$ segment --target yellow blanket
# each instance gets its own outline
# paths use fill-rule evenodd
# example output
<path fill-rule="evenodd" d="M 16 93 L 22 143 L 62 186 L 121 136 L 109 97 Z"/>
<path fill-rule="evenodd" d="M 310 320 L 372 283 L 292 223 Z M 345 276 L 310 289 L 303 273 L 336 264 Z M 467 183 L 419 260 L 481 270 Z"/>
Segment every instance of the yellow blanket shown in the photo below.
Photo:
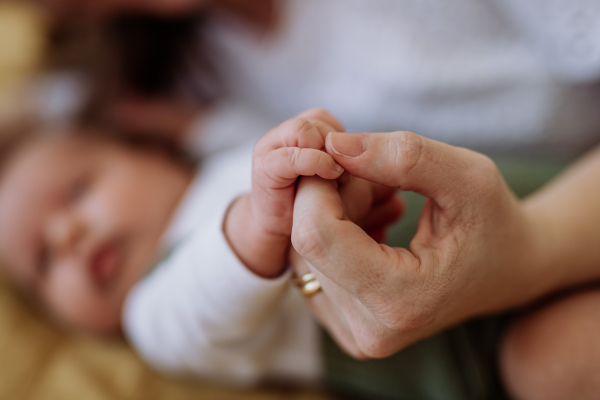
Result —
<path fill-rule="evenodd" d="M 272 400 L 279 399 L 311 399 L 324 400 L 333 398 L 314 390 L 295 390 L 279 388 L 262 388 L 249 391 L 233 390 L 199 382 L 183 382 L 161 376 L 153 371 L 142 362 L 127 344 L 119 340 L 109 341 L 70 334 L 60 331 L 18 297 L 5 282 L 0 282 L 0 399 L 53 400 L 92 400 L 217 399 L 221 400 L 232 399 Z"/>

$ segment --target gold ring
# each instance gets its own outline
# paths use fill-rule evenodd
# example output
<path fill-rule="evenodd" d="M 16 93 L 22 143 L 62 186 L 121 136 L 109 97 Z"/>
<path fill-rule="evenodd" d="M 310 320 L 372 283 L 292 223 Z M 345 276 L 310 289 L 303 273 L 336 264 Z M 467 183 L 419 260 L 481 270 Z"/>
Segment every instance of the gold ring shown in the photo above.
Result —
<path fill-rule="evenodd" d="M 321 284 L 316 278 L 316 276 L 312 273 L 308 273 L 293 279 L 294 284 L 301 289 L 302 294 L 307 297 L 311 296 L 318 292 L 321 288 Z"/>
<path fill-rule="evenodd" d="M 316 280 L 316 276 L 312 273 L 307 273 L 299 277 L 297 277 L 293 279 L 293 281 L 298 287 L 302 287 L 303 286 L 307 283 Z"/>
<path fill-rule="evenodd" d="M 304 296 L 309 297 L 321 290 L 321 286 L 319 281 L 316 279 L 306 283 L 302 288 L 301 291 Z"/>

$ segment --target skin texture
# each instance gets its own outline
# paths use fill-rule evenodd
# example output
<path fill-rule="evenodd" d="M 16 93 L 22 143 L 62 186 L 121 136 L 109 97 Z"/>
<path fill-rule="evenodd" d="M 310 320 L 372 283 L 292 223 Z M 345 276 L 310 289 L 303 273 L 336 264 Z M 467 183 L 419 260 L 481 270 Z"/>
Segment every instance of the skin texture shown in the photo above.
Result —
<path fill-rule="evenodd" d="M 595 288 L 575 291 L 523 315 L 507 333 L 500 352 L 502 373 L 508 390 L 516 399 L 525 400 L 573 398 L 582 399 L 595 399 L 600 391 L 600 383 L 597 372 L 600 365 L 600 341 L 597 334 L 599 327 L 600 295 L 596 284 Z M 600 262 L 600 250 L 598 246 L 600 217 L 598 210 L 600 163 L 600 149 L 597 148 L 581 159 L 549 186 L 526 201 L 524 207 L 545 221 L 546 245 L 546 259 L 544 263 L 549 274 L 555 275 L 557 281 L 569 284 L 597 281 L 598 266 Z"/>
<path fill-rule="evenodd" d="M 334 181 L 342 175 L 343 169 L 324 151 L 327 134 L 332 131 L 344 129 L 340 122 L 323 109 L 311 109 L 271 130 L 261 138 L 254 148 L 252 182 L 252 191 L 238 199 L 231 207 L 225 220 L 224 231 L 232 248 L 248 268 L 260 276 L 271 278 L 280 275 L 286 266 L 292 231 L 294 200 L 296 195 L 296 182 L 299 176 L 317 176 Z M 386 218 L 374 219 L 364 226 L 372 231 L 381 231 L 381 226 L 393 223 L 401 212 L 402 204 L 394 194 L 395 190 L 361 180 L 347 180 L 345 192 L 352 193 L 356 199 L 351 207 L 356 207 L 377 210 L 381 213 L 385 213 Z M 346 196 L 347 201 L 351 201 L 350 196 Z"/>
<path fill-rule="evenodd" d="M 294 218 L 293 244 L 298 253 L 354 300 L 346 297 L 343 301 L 347 322 L 355 334 L 354 354 L 359 356 L 384 357 L 451 324 L 474 315 L 501 308 L 507 303 L 517 304 L 528 300 L 523 298 L 524 287 L 514 284 L 501 293 L 490 293 L 490 283 L 508 282 L 521 263 L 529 260 L 528 250 L 535 247 L 528 220 L 491 160 L 477 153 L 428 140 L 407 132 L 389 134 L 329 134 L 327 151 L 352 174 L 392 187 L 415 191 L 430 197 L 420 217 L 418 229 L 409 249 L 393 248 L 376 243 L 355 225 L 344 220 L 339 197 L 328 182 L 304 178 L 299 185 Z M 337 155 L 330 142 L 340 136 L 358 140 L 356 149 L 343 148 L 336 151 L 357 151 L 359 162 L 353 158 Z M 489 264 L 498 254 L 503 256 L 495 266 Z M 433 168 L 438 169 L 438 174 L 427 173 Z"/>
<path fill-rule="evenodd" d="M 64 137 L 66 138 L 36 139 L 16 153 L 6 167 L 0 181 L 0 254 L 5 271 L 28 295 L 36 300 L 53 317 L 67 327 L 99 334 L 110 334 L 120 330 L 121 309 L 127 294 L 157 256 L 158 242 L 176 205 L 190 182 L 191 173 L 165 156 L 152 152 L 137 150 L 103 139 L 84 137 Z"/>
<path fill-rule="evenodd" d="M 313 270 L 325 289 L 308 300 L 319 319 L 349 353 L 357 357 L 385 357 L 426 336 L 471 317 L 522 306 L 564 288 L 600 279 L 600 230 L 599 186 L 600 151 L 591 152 L 550 185 L 523 202 L 519 202 L 507 187 L 493 162 L 481 154 L 432 141 L 408 132 L 393 132 L 384 134 L 329 134 L 326 143 L 326 151 L 351 174 L 386 185 L 423 194 L 428 200 L 421 215 L 417 232 L 408 249 L 392 248 L 377 243 L 356 225 L 344 219 L 340 197 L 332 183 L 316 178 L 301 178 L 296 199 L 292 242 L 300 257 L 295 258 L 295 267 L 300 271 Z M 505 379 L 509 387 L 521 399 L 531 399 L 543 378 L 554 376 L 547 370 L 535 371 L 541 365 L 567 365 L 575 368 L 561 368 L 563 379 L 543 379 L 546 393 L 560 393 L 559 398 L 577 398 L 576 386 L 589 391 L 597 387 L 597 329 L 590 323 L 600 305 L 598 296 L 587 296 L 585 300 L 573 301 L 568 297 L 548 309 L 524 316 L 507 338 L 503 350 Z M 584 359 L 576 355 L 584 349 L 590 351 Z"/>

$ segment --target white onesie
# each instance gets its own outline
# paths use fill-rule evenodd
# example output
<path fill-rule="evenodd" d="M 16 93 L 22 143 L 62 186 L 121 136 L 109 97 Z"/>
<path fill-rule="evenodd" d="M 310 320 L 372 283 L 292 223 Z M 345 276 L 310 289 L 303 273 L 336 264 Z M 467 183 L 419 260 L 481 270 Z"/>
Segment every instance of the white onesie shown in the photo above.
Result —
<path fill-rule="evenodd" d="M 123 319 L 126 333 L 133 345 L 148 362 L 161 371 L 171 374 L 194 376 L 239 384 L 252 384 L 265 379 L 278 379 L 306 381 L 316 380 L 322 373 L 319 331 L 299 293 L 290 283 L 290 270 L 277 279 L 264 279 L 250 272 L 238 259 L 228 244 L 222 229 L 224 215 L 234 199 L 251 188 L 252 147 L 243 147 L 211 157 L 202 164 L 194 181 L 190 186 L 165 236 L 165 243 L 170 253 L 150 275 L 140 281 L 131 291 L 124 306 Z"/>

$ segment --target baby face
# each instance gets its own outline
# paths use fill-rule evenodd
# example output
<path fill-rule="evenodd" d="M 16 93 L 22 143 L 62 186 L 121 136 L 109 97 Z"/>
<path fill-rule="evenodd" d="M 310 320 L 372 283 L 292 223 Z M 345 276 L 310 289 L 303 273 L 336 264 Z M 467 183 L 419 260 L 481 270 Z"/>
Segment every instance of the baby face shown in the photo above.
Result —
<path fill-rule="evenodd" d="M 171 215 L 190 180 L 190 172 L 159 154 L 131 149 L 111 141 L 86 137 L 57 139 L 39 139 L 20 150 L 6 168 L 0 180 L 0 253 L 2 267 L 14 281 L 35 299 L 57 319 L 70 327 L 96 333 L 111 333 L 120 329 L 121 311 L 127 293 L 143 275 L 157 254 L 158 243 Z"/>

